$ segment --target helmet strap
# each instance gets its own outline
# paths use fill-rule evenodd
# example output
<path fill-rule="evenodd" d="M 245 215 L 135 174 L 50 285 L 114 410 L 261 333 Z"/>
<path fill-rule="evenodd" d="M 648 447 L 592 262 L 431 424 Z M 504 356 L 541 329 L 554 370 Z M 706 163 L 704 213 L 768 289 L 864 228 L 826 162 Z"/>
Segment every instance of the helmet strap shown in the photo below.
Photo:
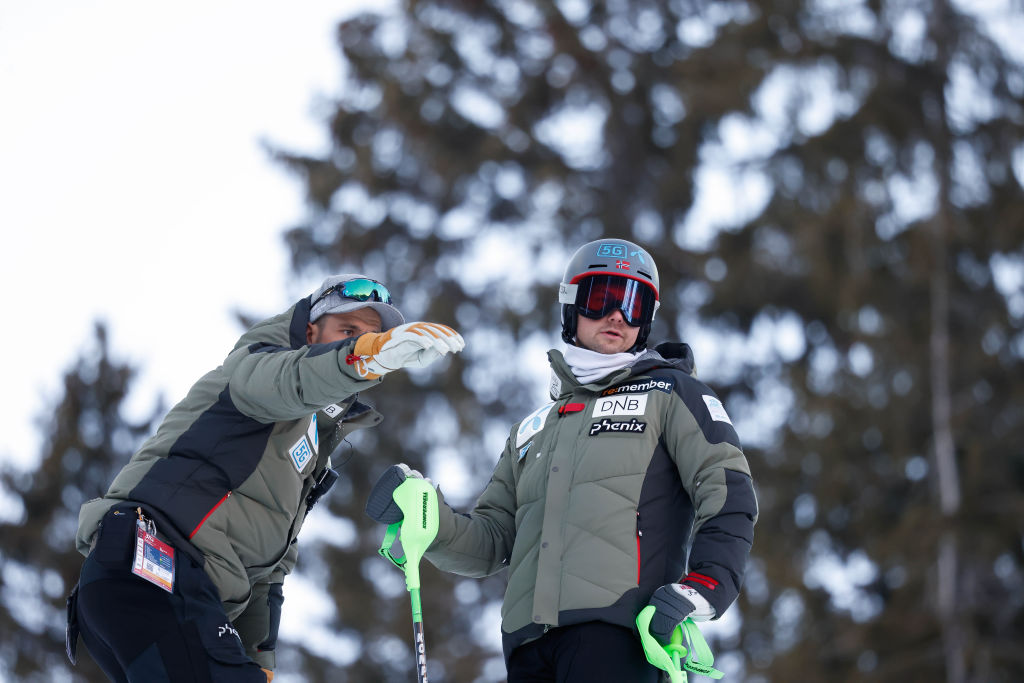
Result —
<path fill-rule="evenodd" d="M 636 353 L 645 349 L 647 340 L 651 330 L 651 323 L 646 324 L 641 326 L 639 330 L 636 342 L 629 350 L 631 352 Z"/>
<path fill-rule="evenodd" d="M 562 315 L 562 338 L 565 343 L 574 345 L 577 328 L 577 312 L 574 304 L 563 304 L 561 313 Z"/>

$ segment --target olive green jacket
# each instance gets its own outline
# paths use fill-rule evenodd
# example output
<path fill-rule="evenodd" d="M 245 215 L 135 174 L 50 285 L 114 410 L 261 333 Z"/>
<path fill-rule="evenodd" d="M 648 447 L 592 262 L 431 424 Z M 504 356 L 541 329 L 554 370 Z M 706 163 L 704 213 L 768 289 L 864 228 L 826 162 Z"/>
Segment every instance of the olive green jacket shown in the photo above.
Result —
<path fill-rule="evenodd" d="M 712 390 L 692 376 L 692 357 L 686 344 L 664 344 L 640 357 L 636 363 L 591 384 L 579 385 L 559 351 L 548 352 L 553 373 L 552 400 L 513 426 L 490 481 L 470 514 L 459 514 L 442 504 L 438 536 L 424 557 L 441 569 L 469 576 L 486 576 L 508 566 L 508 583 L 502 609 L 502 630 L 506 653 L 555 626 L 598 620 L 633 627 L 636 615 L 660 585 L 681 581 L 700 592 L 720 616 L 738 595 L 758 510 L 748 466 L 730 419 Z"/>
<path fill-rule="evenodd" d="M 172 408 L 154 435 L 144 443 L 115 478 L 105 495 L 82 505 L 76 546 L 84 555 L 89 553 L 105 512 L 122 501 L 138 502 L 157 519 L 157 531 L 185 546 L 182 551 L 197 557 L 219 592 L 228 617 L 234 621 L 249 655 L 266 668 L 272 668 L 283 577 L 292 570 L 297 557 L 295 544 L 316 482 L 330 466 L 330 455 L 350 431 L 375 425 L 383 419 L 376 411 L 356 400 L 356 393 L 380 382 L 361 380 L 346 361 L 354 340 L 309 346 L 304 343 L 310 303 L 304 298 L 284 313 L 261 322 L 244 334 L 222 364 L 196 382 L 182 401 Z"/>

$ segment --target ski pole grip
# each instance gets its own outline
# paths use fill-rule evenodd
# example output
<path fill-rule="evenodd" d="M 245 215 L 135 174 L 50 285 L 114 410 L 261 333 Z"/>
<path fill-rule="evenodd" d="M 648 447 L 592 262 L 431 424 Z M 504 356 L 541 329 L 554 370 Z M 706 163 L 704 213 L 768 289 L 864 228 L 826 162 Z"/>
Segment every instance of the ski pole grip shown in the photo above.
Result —
<path fill-rule="evenodd" d="M 686 683 L 687 679 L 686 675 L 679 665 L 677 652 L 675 658 L 669 651 L 670 647 L 663 647 L 654 636 L 650 634 L 649 627 L 656 610 L 653 605 L 648 605 L 637 616 L 636 623 L 646 658 L 651 665 L 666 672 L 669 676 L 671 683 Z"/>
<path fill-rule="evenodd" d="M 419 574 L 419 561 L 436 536 L 438 529 L 438 510 L 437 493 L 430 482 L 422 478 L 410 477 L 395 489 L 393 495 L 395 502 L 403 513 L 403 518 L 399 525 L 398 537 L 404 552 L 404 566 L 388 554 L 388 559 L 405 570 L 407 588 L 411 591 L 420 587 Z"/>

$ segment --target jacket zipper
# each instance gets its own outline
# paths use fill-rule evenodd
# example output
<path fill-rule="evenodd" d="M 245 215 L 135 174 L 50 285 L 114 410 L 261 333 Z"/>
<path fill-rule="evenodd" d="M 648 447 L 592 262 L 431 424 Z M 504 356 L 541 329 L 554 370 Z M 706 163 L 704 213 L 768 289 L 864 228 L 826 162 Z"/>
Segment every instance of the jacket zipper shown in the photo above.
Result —
<path fill-rule="evenodd" d="M 640 540 L 642 536 L 642 532 L 640 524 L 640 514 L 638 510 L 636 513 L 636 537 L 637 559 L 637 585 L 640 586 L 641 562 L 641 555 Z"/>
<path fill-rule="evenodd" d="M 220 505 L 226 501 L 231 494 L 229 490 L 206 514 L 188 536 L 189 540 L 194 537 L 212 514 L 217 510 Z"/>

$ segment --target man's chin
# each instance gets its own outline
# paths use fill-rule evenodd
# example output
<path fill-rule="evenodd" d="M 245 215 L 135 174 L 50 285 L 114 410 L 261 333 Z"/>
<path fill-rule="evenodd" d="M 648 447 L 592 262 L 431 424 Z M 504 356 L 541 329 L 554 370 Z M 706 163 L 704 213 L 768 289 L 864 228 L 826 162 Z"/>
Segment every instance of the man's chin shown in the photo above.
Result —
<path fill-rule="evenodd" d="M 607 342 L 598 345 L 597 351 L 600 353 L 610 355 L 619 353 L 625 350 L 620 342 Z"/>

